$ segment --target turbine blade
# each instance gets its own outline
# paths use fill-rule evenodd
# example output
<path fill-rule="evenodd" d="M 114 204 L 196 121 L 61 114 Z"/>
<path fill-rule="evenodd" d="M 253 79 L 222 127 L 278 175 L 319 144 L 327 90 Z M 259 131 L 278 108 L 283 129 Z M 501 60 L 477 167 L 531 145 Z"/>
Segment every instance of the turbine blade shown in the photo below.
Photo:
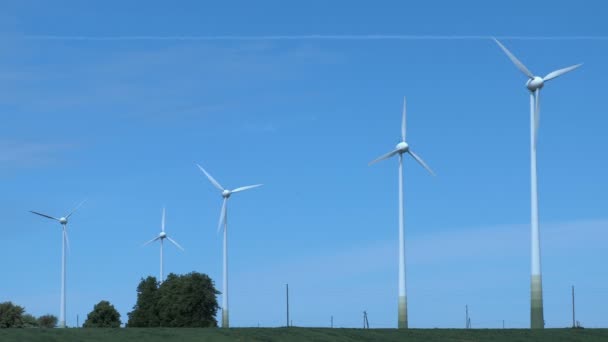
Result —
<path fill-rule="evenodd" d="M 525 66 L 522 62 L 517 59 L 506 47 L 495 38 L 492 38 L 507 55 L 510 59 L 516 66 L 519 70 L 523 72 L 526 76 L 532 79 L 534 76 Z"/>
<path fill-rule="evenodd" d="M 432 175 L 435 176 L 435 174 L 433 170 L 416 154 L 411 150 L 408 150 L 409 154 L 422 166 Z"/>
<path fill-rule="evenodd" d="M 198 164 L 197 163 L 198 168 L 203 172 L 214 186 L 221 191 L 224 191 L 224 188 L 202 167 Z"/>
<path fill-rule="evenodd" d="M 161 228 L 162 232 L 165 232 L 165 208 L 163 207 L 162 215 Z"/>
<path fill-rule="evenodd" d="M 30 211 L 31 213 L 44 217 L 58 221 L 59 221 L 59 219 L 48 215 L 44 214 L 34 211 Z"/>
<path fill-rule="evenodd" d="M 255 185 L 245 186 L 237 188 L 231 191 L 231 193 L 235 193 L 251 189 L 259 187 L 263 185 L 264 184 L 257 184 Z"/>
<path fill-rule="evenodd" d="M 181 250 L 184 251 L 185 251 L 183 247 L 182 247 L 175 241 L 169 237 L 167 235 L 167 239 L 177 247 Z"/>
<path fill-rule="evenodd" d="M 161 238 L 159 237 L 157 237 L 153 239 L 148 241 L 142 245 L 142 247 L 147 245 L 158 240 L 159 239 Z"/>
<path fill-rule="evenodd" d="M 78 204 L 76 208 L 65 217 L 68 218 L 78 210 L 87 200 L 86 199 L 84 200 Z"/>
<path fill-rule="evenodd" d="M 402 122 L 401 131 L 402 141 L 405 141 L 406 139 L 406 97 L 404 96 L 403 108 L 402 117 Z"/>
<path fill-rule="evenodd" d="M 221 210 L 220 215 L 218 226 L 218 235 L 221 230 L 222 226 L 222 224 L 225 219 L 227 202 L 227 198 L 224 198 Z"/>
<path fill-rule="evenodd" d="M 562 75 L 575 69 L 581 66 L 584 63 L 580 63 L 580 64 L 575 65 L 560 69 L 552 72 L 546 75 L 543 79 L 544 81 L 548 81 Z"/>
<path fill-rule="evenodd" d="M 391 157 L 399 152 L 399 150 L 394 150 L 390 152 L 381 156 L 374 160 L 369 163 L 368 165 L 371 165 L 382 160 L 386 159 Z"/>

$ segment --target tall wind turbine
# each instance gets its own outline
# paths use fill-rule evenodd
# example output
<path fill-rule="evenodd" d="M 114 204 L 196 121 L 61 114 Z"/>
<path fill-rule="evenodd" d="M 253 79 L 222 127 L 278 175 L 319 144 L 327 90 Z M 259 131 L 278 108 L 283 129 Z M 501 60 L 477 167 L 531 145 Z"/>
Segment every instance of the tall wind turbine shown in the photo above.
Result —
<path fill-rule="evenodd" d="M 546 82 L 573 70 L 583 64 L 578 64 L 551 72 L 543 77 L 533 75 L 507 48 L 496 39 L 494 40 L 519 70 L 525 74 L 529 79 L 526 83 L 526 87 L 530 92 L 530 131 L 531 137 L 530 142 L 531 164 L 531 275 L 531 328 L 541 329 L 544 328 L 544 321 L 541 268 L 540 251 L 540 236 L 538 212 L 537 173 L 537 166 L 536 149 L 540 115 L 540 91 Z"/>
<path fill-rule="evenodd" d="M 160 239 L 160 282 L 164 282 L 163 273 L 163 240 L 166 239 L 173 244 L 178 248 L 183 251 L 184 250 L 176 241 L 172 239 L 166 234 L 165 229 L 165 208 L 163 208 L 162 214 L 161 227 L 161 231 L 157 237 L 145 243 L 143 246 L 147 245 Z"/>
<path fill-rule="evenodd" d="M 262 186 L 262 184 L 250 185 L 241 187 L 231 190 L 226 189 L 221 186 L 204 168 L 197 164 L 198 168 L 204 173 L 209 180 L 217 189 L 221 191 L 221 196 L 223 197 L 223 201 L 218 226 L 218 234 L 223 226 L 223 280 L 222 303 L 222 328 L 228 328 L 229 326 L 228 293 L 227 258 L 227 202 L 232 194 Z"/>
<path fill-rule="evenodd" d="M 67 215 L 62 217 L 58 218 L 48 215 L 34 211 L 30 211 L 31 213 L 50 219 L 57 221 L 61 224 L 62 228 L 62 259 L 61 282 L 61 294 L 60 309 L 59 328 L 65 328 L 66 326 L 65 316 L 66 306 L 66 291 L 65 287 L 66 279 L 66 245 L 69 250 L 69 242 L 67 232 L 67 228 L 68 220 L 80 207 L 86 200 L 81 202 L 78 206 Z"/>
<path fill-rule="evenodd" d="M 404 96 L 401 131 L 401 142 L 398 143 L 393 151 L 381 156 L 368 164 L 371 165 L 379 161 L 390 158 L 395 155 L 399 155 L 399 256 L 398 260 L 399 264 L 399 276 L 398 280 L 399 284 L 398 293 L 398 328 L 408 329 L 407 308 L 407 303 L 405 279 L 405 252 L 404 229 L 403 194 L 403 154 L 407 153 L 431 174 L 434 175 L 434 173 L 422 159 L 410 149 L 410 147 L 406 141 L 406 101 Z"/>

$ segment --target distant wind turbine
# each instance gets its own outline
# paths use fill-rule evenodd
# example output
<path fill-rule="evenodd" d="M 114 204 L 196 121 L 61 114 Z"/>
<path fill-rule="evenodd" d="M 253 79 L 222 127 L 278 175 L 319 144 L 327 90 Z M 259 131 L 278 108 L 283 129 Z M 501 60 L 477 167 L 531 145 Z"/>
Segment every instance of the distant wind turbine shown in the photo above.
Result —
<path fill-rule="evenodd" d="M 178 248 L 183 251 L 184 250 L 176 241 L 172 239 L 166 234 L 165 229 L 165 208 L 163 208 L 162 214 L 161 227 L 161 231 L 157 237 L 145 243 L 143 246 L 147 245 L 160 239 L 160 282 L 164 282 L 163 273 L 163 240 L 166 239 L 173 244 Z"/>
<path fill-rule="evenodd" d="M 405 251 L 404 228 L 403 195 L 403 154 L 407 153 L 431 174 L 434 175 L 434 173 L 424 161 L 415 153 L 411 150 L 406 140 L 406 100 L 404 96 L 401 131 L 401 142 L 398 143 L 393 151 L 381 156 L 368 164 L 371 165 L 379 161 L 390 158 L 395 155 L 399 155 L 399 256 L 398 261 L 399 265 L 398 310 L 398 328 L 403 329 L 408 329 L 407 306 L 406 288 L 405 281 Z"/>
<path fill-rule="evenodd" d="M 241 187 L 231 190 L 226 189 L 221 186 L 204 168 L 197 164 L 198 168 L 204 173 L 209 180 L 217 189 L 221 191 L 221 195 L 223 199 L 221 211 L 218 226 L 218 234 L 224 225 L 223 234 L 223 279 L 222 302 L 222 328 L 229 328 L 228 292 L 227 257 L 227 202 L 232 194 L 262 186 L 262 184 L 250 185 Z"/>
<path fill-rule="evenodd" d="M 531 161 L 531 247 L 532 251 L 531 256 L 531 328 L 536 329 L 540 329 L 544 328 L 544 321 L 541 268 L 540 251 L 540 235 L 538 211 L 537 176 L 537 164 L 536 151 L 537 139 L 540 117 L 540 91 L 546 82 L 573 70 L 581 66 L 583 64 L 578 64 L 551 72 L 543 77 L 533 75 L 502 43 L 495 39 L 494 40 L 519 70 L 529 78 L 525 85 L 530 92 L 530 127 L 531 137 L 530 141 Z"/>
<path fill-rule="evenodd" d="M 68 220 L 80 207 L 86 200 L 84 200 L 73 210 L 67 215 L 63 217 L 58 218 L 48 215 L 34 211 L 30 211 L 31 213 L 50 219 L 57 221 L 61 224 L 62 228 L 62 259 L 61 282 L 61 294 L 60 309 L 59 328 L 65 328 L 66 326 L 65 316 L 66 306 L 66 291 L 65 287 L 66 279 L 66 246 L 69 250 L 69 242 L 68 238 L 67 229 Z"/>

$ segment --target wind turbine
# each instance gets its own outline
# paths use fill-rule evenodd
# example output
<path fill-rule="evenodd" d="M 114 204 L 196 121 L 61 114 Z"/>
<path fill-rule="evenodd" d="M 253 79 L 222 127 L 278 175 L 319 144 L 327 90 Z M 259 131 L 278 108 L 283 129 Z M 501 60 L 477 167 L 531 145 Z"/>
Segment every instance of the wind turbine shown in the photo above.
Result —
<path fill-rule="evenodd" d="M 163 282 L 164 278 L 163 277 L 163 240 L 166 239 L 173 244 L 178 248 L 183 251 L 184 250 L 176 241 L 172 239 L 166 234 L 165 229 L 165 208 L 163 208 L 162 214 L 161 227 L 161 231 L 157 237 L 145 243 L 143 246 L 147 245 L 155 241 L 160 240 L 160 282 Z"/>
<path fill-rule="evenodd" d="M 521 72 L 525 74 L 529 79 L 525 84 L 530 93 L 530 131 L 531 137 L 530 141 L 531 169 L 531 275 L 531 328 L 541 329 L 544 328 L 544 321 L 541 268 L 540 251 L 540 234 L 538 212 L 537 171 L 536 147 L 540 116 L 540 91 L 546 82 L 573 70 L 582 65 L 581 63 L 551 72 L 544 77 L 536 76 L 529 71 L 507 48 L 496 39 L 493 39 Z"/>
<path fill-rule="evenodd" d="M 405 253 L 404 230 L 403 195 L 403 154 L 407 153 L 431 174 L 434 175 L 434 173 L 422 159 L 410 149 L 410 147 L 406 141 L 406 100 L 404 96 L 401 131 L 401 142 L 398 143 L 393 151 L 381 156 L 368 164 L 371 165 L 379 161 L 390 158 L 395 155 L 399 155 L 399 256 L 398 260 L 399 266 L 399 270 L 398 307 L 398 328 L 408 329 L 407 310 L 407 302 L 405 280 Z"/>
<path fill-rule="evenodd" d="M 65 287 L 66 279 L 66 245 L 69 250 L 69 242 L 67 232 L 67 228 L 68 220 L 80 207 L 86 200 L 84 200 L 73 210 L 67 215 L 62 217 L 58 218 L 48 215 L 34 211 L 30 211 L 31 213 L 50 219 L 57 221 L 61 224 L 62 228 L 62 260 L 61 283 L 61 294 L 60 309 L 59 328 L 65 328 L 66 326 L 65 318 L 66 304 L 66 291 Z"/>
<path fill-rule="evenodd" d="M 204 173 L 209 180 L 217 189 L 221 191 L 221 196 L 223 197 L 223 201 L 218 226 L 218 234 L 223 226 L 223 280 L 222 303 L 222 328 L 228 328 L 229 326 L 228 293 L 227 258 L 227 202 L 232 194 L 262 186 L 262 184 L 250 185 L 241 187 L 231 190 L 226 189 L 221 186 L 204 168 L 197 164 L 198 168 Z"/>

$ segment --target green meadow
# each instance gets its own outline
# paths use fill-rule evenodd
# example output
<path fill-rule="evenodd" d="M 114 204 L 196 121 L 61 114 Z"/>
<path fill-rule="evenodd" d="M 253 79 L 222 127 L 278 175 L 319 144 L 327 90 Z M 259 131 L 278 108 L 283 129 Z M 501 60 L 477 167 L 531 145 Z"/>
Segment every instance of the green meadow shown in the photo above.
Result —
<path fill-rule="evenodd" d="M 547 329 L 538 331 L 526 329 L 415 329 L 404 330 L 388 329 L 360 329 L 300 328 L 293 327 L 289 328 L 233 328 L 229 329 L 209 328 L 127 328 L 105 329 L 85 328 L 73 329 L 0 329 L 0 341 L 4 342 L 39 341 L 49 342 L 54 341 L 60 342 L 79 341 L 110 341 L 114 342 L 127 341 L 157 341 L 161 342 L 180 341 L 215 341 L 219 342 L 228 341 L 330 341 L 334 342 L 347 341 L 443 341 L 452 342 L 497 341 L 513 342 L 534 341 L 608 341 L 608 329 Z"/>

